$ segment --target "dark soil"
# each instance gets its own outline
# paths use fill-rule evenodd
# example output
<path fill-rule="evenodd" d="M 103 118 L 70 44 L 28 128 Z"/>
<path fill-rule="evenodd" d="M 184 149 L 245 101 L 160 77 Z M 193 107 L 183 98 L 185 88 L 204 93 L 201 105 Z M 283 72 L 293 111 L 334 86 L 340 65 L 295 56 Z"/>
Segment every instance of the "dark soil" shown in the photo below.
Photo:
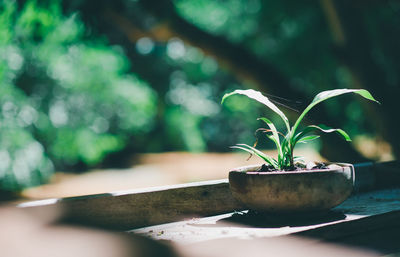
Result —
<path fill-rule="evenodd" d="M 324 163 L 314 163 L 315 165 L 311 168 L 312 170 L 321 169 L 328 169 L 327 165 Z"/>
<path fill-rule="evenodd" d="M 316 162 L 310 162 L 306 165 L 301 163 L 297 163 L 293 166 L 295 167 L 285 169 L 282 171 L 298 171 L 313 170 L 328 169 L 327 165 L 324 163 L 320 162 L 314 163 Z M 256 171 L 259 172 L 275 172 L 280 170 L 275 169 L 273 166 L 265 164 L 262 164 L 262 165 L 259 170 Z"/>

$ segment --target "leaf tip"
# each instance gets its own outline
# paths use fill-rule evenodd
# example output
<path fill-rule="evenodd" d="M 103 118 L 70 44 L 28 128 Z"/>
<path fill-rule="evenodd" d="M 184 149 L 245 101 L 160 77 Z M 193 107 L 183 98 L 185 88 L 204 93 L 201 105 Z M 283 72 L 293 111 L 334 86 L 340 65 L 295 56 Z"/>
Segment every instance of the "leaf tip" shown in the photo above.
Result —
<path fill-rule="evenodd" d="M 221 104 L 222 105 L 227 97 L 230 97 L 228 96 L 230 95 L 226 94 L 222 97 L 220 105 Z"/>

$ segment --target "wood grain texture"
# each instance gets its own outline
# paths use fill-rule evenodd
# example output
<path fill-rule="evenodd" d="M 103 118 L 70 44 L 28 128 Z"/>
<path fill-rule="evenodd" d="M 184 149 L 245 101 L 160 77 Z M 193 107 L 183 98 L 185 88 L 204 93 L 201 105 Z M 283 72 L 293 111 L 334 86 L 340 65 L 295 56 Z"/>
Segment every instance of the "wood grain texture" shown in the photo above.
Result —
<path fill-rule="evenodd" d="M 245 208 L 233 198 L 230 191 L 228 180 L 224 179 L 176 185 L 135 190 L 123 191 L 77 197 L 48 199 L 20 204 L 19 207 L 28 207 L 32 209 L 54 208 L 61 209 L 66 220 L 92 225 L 124 230 L 159 224 L 177 221 L 187 218 L 209 216 L 241 210 Z M 371 163 L 354 165 L 356 173 L 356 193 L 377 188 L 395 187 L 400 185 L 400 175 L 398 162 L 375 164 Z"/>
<path fill-rule="evenodd" d="M 251 241 L 255 239 L 270 239 L 282 238 L 288 235 L 310 239 L 319 244 L 323 242 L 336 243 L 359 247 L 378 252 L 382 255 L 400 252 L 400 240 L 398 236 L 400 232 L 400 188 L 392 189 L 378 190 L 355 195 L 331 211 L 326 213 L 281 215 L 268 215 L 252 214 L 244 212 L 240 213 L 233 213 L 152 226 L 133 230 L 129 232 L 150 237 L 154 239 L 172 241 L 177 244 L 190 245 L 226 239 L 232 239 L 246 241 Z"/>
<path fill-rule="evenodd" d="M 61 208 L 65 219 L 80 223 L 117 229 L 127 229 L 164 223 L 180 220 L 189 217 L 194 217 L 214 215 L 244 209 L 232 196 L 229 189 L 229 184 L 227 180 L 216 180 L 212 181 L 200 182 L 138 190 L 116 192 L 112 193 L 87 196 L 58 199 L 52 199 L 21 204 L 20 207 L 42 208 L 53 206 Z"/>

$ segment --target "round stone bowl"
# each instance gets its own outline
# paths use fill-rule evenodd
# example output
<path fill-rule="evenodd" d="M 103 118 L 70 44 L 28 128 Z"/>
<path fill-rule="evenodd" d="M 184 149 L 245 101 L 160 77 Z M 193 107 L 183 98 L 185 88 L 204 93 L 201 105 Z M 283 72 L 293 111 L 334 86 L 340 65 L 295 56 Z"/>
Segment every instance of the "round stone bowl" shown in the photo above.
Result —
<path fill-rule="evenodd" d="M 261 165 L 241 167 L 229 172 L 229 179 L 230 189 L 234 198 L 250 209 L 260 212 L 273 213 L 307 212 L 324 211 L 328 210 L 338 205 L 348 198 L 352 193 L 355 177 L 353 164 L 337 163 L 335 164 L 330 164 L 328 169 L 297 171 L 257 172 Z"/>

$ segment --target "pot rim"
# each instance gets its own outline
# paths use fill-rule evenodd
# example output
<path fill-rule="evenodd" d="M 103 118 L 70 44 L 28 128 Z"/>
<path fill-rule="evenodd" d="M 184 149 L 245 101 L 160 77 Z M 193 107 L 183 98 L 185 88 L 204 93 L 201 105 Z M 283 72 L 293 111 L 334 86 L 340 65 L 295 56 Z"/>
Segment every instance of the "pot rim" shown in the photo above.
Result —
<path fill-rule="evenodd" d="M 261 171 L 263 172 L 255 171 L 247 171 L 245 170 L 254 169 L 260 167 L 261 167 L 262 164 L 251 165 L 243 166 L 238 167 L 231 170 L 229 172 L 237 173 L 252 174 L 266 175 L 283 174 L 296 174 L 317 173 L 323 173 L 335 171 L 343 171 L 346 167 L 350 168 L 354 173 L 354 168 L 352 164 L 347 163 L 333 162 L 323 162 L 326 164 L 330 164 L 328 165 L 334 164 L 340 166 L 340 168 L 333 168 L 335 167 L 324 169 L 315 169 L 311 170 L 309 169 L 305 170 L 291 171 L 285 171 L 281 170 L 275 171 Z"/>

